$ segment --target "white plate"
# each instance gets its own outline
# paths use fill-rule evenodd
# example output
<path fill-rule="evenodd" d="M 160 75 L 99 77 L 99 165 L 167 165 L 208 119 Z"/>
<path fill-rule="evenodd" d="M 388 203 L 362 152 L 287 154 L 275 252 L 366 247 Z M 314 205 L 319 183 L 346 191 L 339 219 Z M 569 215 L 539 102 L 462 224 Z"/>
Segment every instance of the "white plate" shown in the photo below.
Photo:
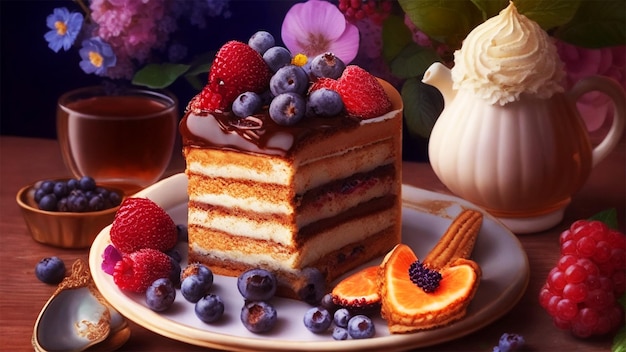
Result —
<path fill-rule="evenodd" d="M 116 287 L 111 276 L 101 270 L 102 254 L 109 241 L 110 225 L 100 232 L 90 250 L 89 263 L 95 283 L 104 297 L 124 316 L 147 329 L 167 337 L 196 345 L 220 349 L 288 351 L 303 350 L 397 350 L 429 346 L 462 337 L 491 323 L 505 314 L 519 301 L 527 287 L 529 276 L 528 259 L 517 238 L 494 218 L 485 213 L 483 224 L 472 258 L 481 266 L 483 274 L 478 291 L 463 319 L 450 325 L 437 329 L 409 334 L 391 335 L 382 319 L 375 313 L 376 335 L 372 339 L 335 341 L 329 333 L 318 335 L 309 332 L 302 323 L 303 314 L 310 306 L 305 303 L 288 299 L 274 298 L 272 302 L 278 311 L 279 323 L 269 334 L 255 334 L 248 331 L 240 321 L 239 316 L 243 301 L 236 287 L 236 278 L 216 276 L 212 291 L 223 298 L 225 306 L 225 314 L 219 322 L 214 324 L 205 324 L 195 316 L 194 305 L 188 302 L 178 293 L 173 307 L 164 313 L 154 312 L 146 306 L 142 295 L 125 293 Z M 479 209 L 471 204 L 455 197 L 440 194 L 404 185 L 403 190 L 403 242 L 411 246 L 419 257 L 423 257 L 433 246 L 462 208 Z M 165 208 L 177 224 L 186 223 L 187 199 L 185 174 L 177 174 L 154 185 L 137 194 L 151 199 Z M 380 259 L 371 263 L 380 263 Z"/>

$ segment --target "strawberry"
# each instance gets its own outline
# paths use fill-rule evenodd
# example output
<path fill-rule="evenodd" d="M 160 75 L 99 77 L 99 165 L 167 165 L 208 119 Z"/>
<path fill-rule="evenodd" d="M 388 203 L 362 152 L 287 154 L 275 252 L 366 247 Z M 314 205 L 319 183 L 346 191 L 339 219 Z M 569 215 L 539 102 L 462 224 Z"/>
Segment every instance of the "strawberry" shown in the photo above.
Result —
<path fill-rule="evenodd" d="M 309 89 L 309 94 L 314 91 L 323 88 L 329 89 L 335 91 L 339 92 L 338 91 L 339 82 L 337 80 L 330 78 L 325 77 L 321 77 L 316 80 L 316 81 L 312 83 L 311 87 Z"/>
<path fill-rule="evenodd" d="M 160 278 L 169 278 L 172 267 L 171 260 L 169 256 L 162 252 L 154 249 L 144 248 L 132 253 L 124 255 L 121 260 L 116 263 L 113 274 L 114 283 L 122 290 L 143 293 L 156 280 Z"/>
<path fill-rule="evenodd" d="M 246 44 L 238 41 L 229 41 L 221 47 L 217 53 L 209 73 L 209 78 L 207 88 L 208 92 L 201 93 L 201 98 L 196 108 L 203 110 L 227 110 L 238 95 L 247 91 L 252 91 L 258 93 L 265 91 L 268 87 L 271 76 L 271 71 L 259 53 Z"/>
<path fill-rule="evenodd" d="M 337 91 L 340 95 L 344 104 L 347 114 L 364 119 L 376 117 L 384 114 L 390 111 L 391 107 L 391 103 L 382 86 L 376 78 L 365 70 L 355 65 L 348 65 L 338 80 L 334 80 L 326 78 L 319 80 L 312 85 L 311 91 L 321 88 L 327 88 Z"/>
<path fill-rule="evenodd" d="M 146 198 L 130 197 L 123 201 L 114 218 L 110 232 L 110 238 L 113 245 L 122 253 L 131 253 L 143 248 L 150 248 L 162 251 L 170 250 L 177 242 L 178 238 L 176 226 L 171 217 L 158 205 L 151 200 Z"/>

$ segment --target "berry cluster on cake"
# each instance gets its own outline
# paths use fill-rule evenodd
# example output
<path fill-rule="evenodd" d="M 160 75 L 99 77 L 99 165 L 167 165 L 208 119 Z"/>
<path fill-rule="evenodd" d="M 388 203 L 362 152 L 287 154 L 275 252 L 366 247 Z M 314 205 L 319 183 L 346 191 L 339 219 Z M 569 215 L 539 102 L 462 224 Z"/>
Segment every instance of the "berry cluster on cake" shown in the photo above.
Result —
<path fill-rule="evenodd" d="M 188 180 L 189 261 L 206 264 L 217 274 L 236 276 L 252 267 L 271 270 L 279 280 L 279 295 L 316 302 L 325 292 L 325 285 L 352 269 L 387 252 L 401 241 L 401 153 L 402 103 L 399 94 L 392 86 L 355 65 L 346 65 L 331 52 L 312 58 L 294 55 L 276 44 L 268 32 L 258 32 L 246 43 L 231 40 L 219 50 L 209 73 L 208 84 L 189 104 L 180 126 Z"/>

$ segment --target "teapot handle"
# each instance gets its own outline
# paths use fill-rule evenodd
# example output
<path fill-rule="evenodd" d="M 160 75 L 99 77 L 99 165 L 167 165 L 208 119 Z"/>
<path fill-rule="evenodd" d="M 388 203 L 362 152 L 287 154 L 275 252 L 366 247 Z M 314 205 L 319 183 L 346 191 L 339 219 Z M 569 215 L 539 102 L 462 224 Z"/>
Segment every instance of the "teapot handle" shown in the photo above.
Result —
<path fill-rule="evenodd" d="M 625 127 L 626 109 L 626 94 L 620 85 L 615 81 L 606 77 L 596 75 L 584 78 L 576 83 L 569 93 L 570 98 L 572 98 L 574 105 L 577 99 L 584 94 L 593 91 L 598 91 L 604 93 L 612 100 L 614 107 L 614 115 L 612 124 L 610 129 L 604 138 L 592 151 L 592 165 L 595 166 L 609 154 L 616 146 L 620 139 Z"/>

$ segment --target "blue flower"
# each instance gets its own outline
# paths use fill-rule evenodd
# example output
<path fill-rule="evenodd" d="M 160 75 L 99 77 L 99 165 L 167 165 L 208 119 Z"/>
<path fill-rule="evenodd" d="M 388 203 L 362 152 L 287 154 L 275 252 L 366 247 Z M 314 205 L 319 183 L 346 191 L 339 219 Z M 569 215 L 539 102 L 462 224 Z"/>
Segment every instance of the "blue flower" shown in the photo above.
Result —
<path fill-rule="evenodd" d="M 66 51 L 70 49 L 77 37 L 81 29 L 83 22 L 83 16 L 81 13 L 75 12 L 70 13 L 66 7 L 54 9 L 52 14 L 47 17 L 47 27 L 52 29 L 43 35 L 48 44 L 49 48 L 56 52 L 57 52 L 62 48 Z"/>
<path fill-rule="evenodd" d="M 79 55 L 81 56 L 82 60 L 79 64 L 83 71 L 89 74 L 94 73 L 101 76 L 105 74 L 108 68 L 115 66 L 117 60 L 114 52 L 110 45 L 98 37 L 93 37 L 95 38 L 88 39 L 82 42 L 82 47 L 79 51 Z"/>

